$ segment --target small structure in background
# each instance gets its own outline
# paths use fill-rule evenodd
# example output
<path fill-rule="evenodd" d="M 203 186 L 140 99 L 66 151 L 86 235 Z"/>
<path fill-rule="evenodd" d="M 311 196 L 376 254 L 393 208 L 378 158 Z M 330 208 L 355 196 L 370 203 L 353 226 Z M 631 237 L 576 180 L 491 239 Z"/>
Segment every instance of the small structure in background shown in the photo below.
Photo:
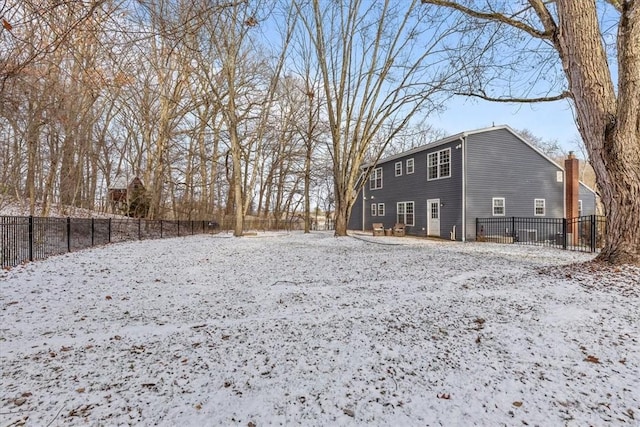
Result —
<path fill-rule="evenodd" d="M 127 216 L 137 218 L 146 218 L 149 208 L 149 200 L 146 189 L 141 179 L 137 175 L 127 184 L 126 178 L 120 177 L 116 178 L 113 184 L 108 190 L 108 199 L 113 213 L 121 213 Z"/>

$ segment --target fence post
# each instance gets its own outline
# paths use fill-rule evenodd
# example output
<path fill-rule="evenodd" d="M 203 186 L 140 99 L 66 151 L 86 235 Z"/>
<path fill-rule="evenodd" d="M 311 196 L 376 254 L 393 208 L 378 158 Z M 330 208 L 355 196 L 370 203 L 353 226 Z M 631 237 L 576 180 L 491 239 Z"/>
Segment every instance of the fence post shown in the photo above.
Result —
<path fill-rule="evenodd" d="M 66 229 L 67 233 L 67 246 L 68 252 L 71 252 L 71 218 L 69 217 L 67 217 Z"/>
<path fill-rule="evenodd" d="M 111 243 L 111 238 L 112 224 L 112 220 L 110 217 L 108 220 L 108 243 Z"/>
<path fill-rule="evenodd" d="M 512 216 L 511 221 L 511 227 L 512 243 L 516 243 L 516 239 L 515 224 L 515 217 Z"/>
<path fill-rule="evenodd" d="M 91 218 L 91 246 L 94 246 L 94 237 L 95 231 L 94 218 Z"/>
<path fill-rule="evenodd" d="M 479 219 L 477 216 L 475 220 L 476 226 L 476 241 L 477 241 L 479 236 L 478 235 L 479 223 Z"/>
<path fill-rule="evenodd" d="M 190 221 L 191 225 L 191 235 L 195 234 L 194 233 L 194 221 Z"/>
<path fill-rule="evenodd" d="M 29 251 L 29 261 L 33 261 L 33 249 L 34 243 L 33 222 L 33 216 L 29 216 L 28 224 L 29 244 L 28 253 Z"/>
<path fill-rule="evenodd" d="M 596 237 L 597 239 L 596 231 L 597 227 L 596 226 L 596 215 L 591 215 L 590 218 L 591 223 L 590 225 L 591 245 L 591 252 L 595 252 L 597 247 Z"/>
<path fill-rule="evenodd" d="M 177 220 L 177 236 L 180 237 L 180 220 Z"/>
<path fill-rule="evenodd" d="M 141 218 L 138 218 L 138 236 L 139 240 L 143 239 L 141 237 Z"/>
<path fill-rule="evenodd" d="M 567 250 L 567 219 L 565 218 L 563 218 L 562 226 L 563 244 L 563 249 Z"/>
<path fill-rule="evenodd" d="M 160 238 L 163 238 L 163 222 L 164 221 L 160 220 Z"/>

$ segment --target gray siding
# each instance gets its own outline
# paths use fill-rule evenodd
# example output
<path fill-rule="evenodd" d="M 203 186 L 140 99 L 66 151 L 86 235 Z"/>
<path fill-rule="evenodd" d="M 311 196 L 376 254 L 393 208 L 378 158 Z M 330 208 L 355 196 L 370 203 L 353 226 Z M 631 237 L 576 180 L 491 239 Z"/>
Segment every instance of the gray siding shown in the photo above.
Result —
<path fill-rule="evenodd" d="M 348 224 L 348 228 L 352 230 L 363 230 L 362 223 L 362 209 L 363 205 L 362 200 L 362 192 L 360 192 L 358 197 L 352 209 Z"/>
<path fill-rule="evenodd" d="M 581 182 L 579 185 L 579 194 L 578 198 L 582 201 L 582 216 L 593 215 L 597 214 L 596 209 L 596 196 L 594 192 Z"/>
<path fill-rule="evenodd" d="M 426 236 L 427 230 L 427 199 L 440 199 L 441 204 L 440 219 L 441 236 L 447 238 L 454 225 L 457 229 L 457 236 L 459 240 L 462 221 L 462 193 L 461 168 L 462 164 L 461 149 L 455 147 L 460 145 L 460 139 L 455 141 L 425 150 L 408 154 L 403 157 L 395 157 L 391 160 L 379 163 L 377 167 L 383 167 L 383 185 L 381 189 L 369 190 L 369 181 L 365 185 L 364 195 L 365 221 L 365 229 L 370 231 L 373 223 L 383 222 L 385 228 L 391 228 L 397 221 L 397 202 L 414 202 L 414 211 L 415 221 L 414 226 L 406 226 L 406 235 Z M 451 148 L 451 177 L 427 181 L 427 155 L 432 152 Z M 361 192 L 356 203 L 359 207 L 354 206 L 348 227 L 354 229 L 362 229 L 362 211 L 363 197 Z M 370 207 L 372 202 L 385 204 L 385 215 L 372 217 Z M 414 159 L 414 174 L 406 174 L 406 161 L 409 157 Z M 402 176 L 395 176 L 395 162 L 402 162 Z"/>
<path fill-rule="evenodd" d="M 465 148 L 467 166 L 466 189 L 466 239 L 475 240 L 475 218 L 488 218 L 493 217 L 492 197 L 501 197 L 505 199 L 505 217 L 534 217 L 534 199 L 545 199 L 545 218 L 562 218 L 564 214 L 564 182 L 557 182 L 557 172 L 563 172 L 562 168 L 547 159 L 506 129 L 496 129 L 467 136 Z"/>

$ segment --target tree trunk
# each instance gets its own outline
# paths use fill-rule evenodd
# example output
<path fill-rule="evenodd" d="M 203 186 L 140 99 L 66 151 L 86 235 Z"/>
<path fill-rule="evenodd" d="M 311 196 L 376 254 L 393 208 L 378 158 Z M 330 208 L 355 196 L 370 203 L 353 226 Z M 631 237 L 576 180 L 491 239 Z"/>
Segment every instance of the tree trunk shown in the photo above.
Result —
<path fill-rule="evenodd" d="M 335 210 L 335 230 L 334 234 L 336 237 L 347 236 L 348 224 L 353 204 L 355 199 L 348 187 L 339 188 L 341 187 L 339 185 L 335 185 L 335 201 L 336 205 Z M 355 183 L 349 183 L 349 185 L 353 185 Z"/>
<path fill-rule="evenodd" d="M 557 44 L 575 104 L 579 129 L 590 156 L 607 218 L 605 245 L 598 257 L 599 260 L 615 264 L 629 263 L 640 265 L 640 102 L 640 3 L 636 2 L 624 7 L 634 10 L 623 10 L 618 35 L 618 59 L 619 69 L 617 98 L 610 72 L 605 51 L 601 40 L 595 3 L 582 0 L 567 0 L 557 3 L 559 22 Z"/>

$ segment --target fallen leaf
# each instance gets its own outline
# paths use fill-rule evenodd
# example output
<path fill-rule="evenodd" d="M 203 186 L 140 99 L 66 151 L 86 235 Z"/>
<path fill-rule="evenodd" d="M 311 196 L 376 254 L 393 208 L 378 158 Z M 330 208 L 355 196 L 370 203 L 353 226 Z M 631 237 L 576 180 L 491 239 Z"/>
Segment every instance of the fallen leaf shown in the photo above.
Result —
<path fill-rule="evenodd" d="M 441 393 L 443 394 L 437 394 L 437 397 L 441 399 L 449 400 L 451 398 L 450 394 L 446 393 Z"/>
<path fill-rule="evenodd" d="M 112 297 L 109 295 L 108 295 L 104 298 L 107 300 L 112 300 Z"/>
<path fill-rule="evenodd" d="M 523 402 L 519 401 L 514 401 L 513 404 L 513 406 L 517 407 L 521 407 L 523 404 Z"/>
<path fill-rule="evenodd" d="M 85 388 L 78 388 L 76 391 L 79 393 L 83 393 L 85 392 Z"/>
<path fill-rule="evenodd" d="M 200 410 L 202 409 L 202 405 L 199 403 L 195 405 L 195 409 Z"/>
<path fill-rule="evenodd" d="M 599 358 L 596 357 L 592 355 L 588 355 L 585 360 L 586 361 L 592 363 L 600 363 Z"/>

